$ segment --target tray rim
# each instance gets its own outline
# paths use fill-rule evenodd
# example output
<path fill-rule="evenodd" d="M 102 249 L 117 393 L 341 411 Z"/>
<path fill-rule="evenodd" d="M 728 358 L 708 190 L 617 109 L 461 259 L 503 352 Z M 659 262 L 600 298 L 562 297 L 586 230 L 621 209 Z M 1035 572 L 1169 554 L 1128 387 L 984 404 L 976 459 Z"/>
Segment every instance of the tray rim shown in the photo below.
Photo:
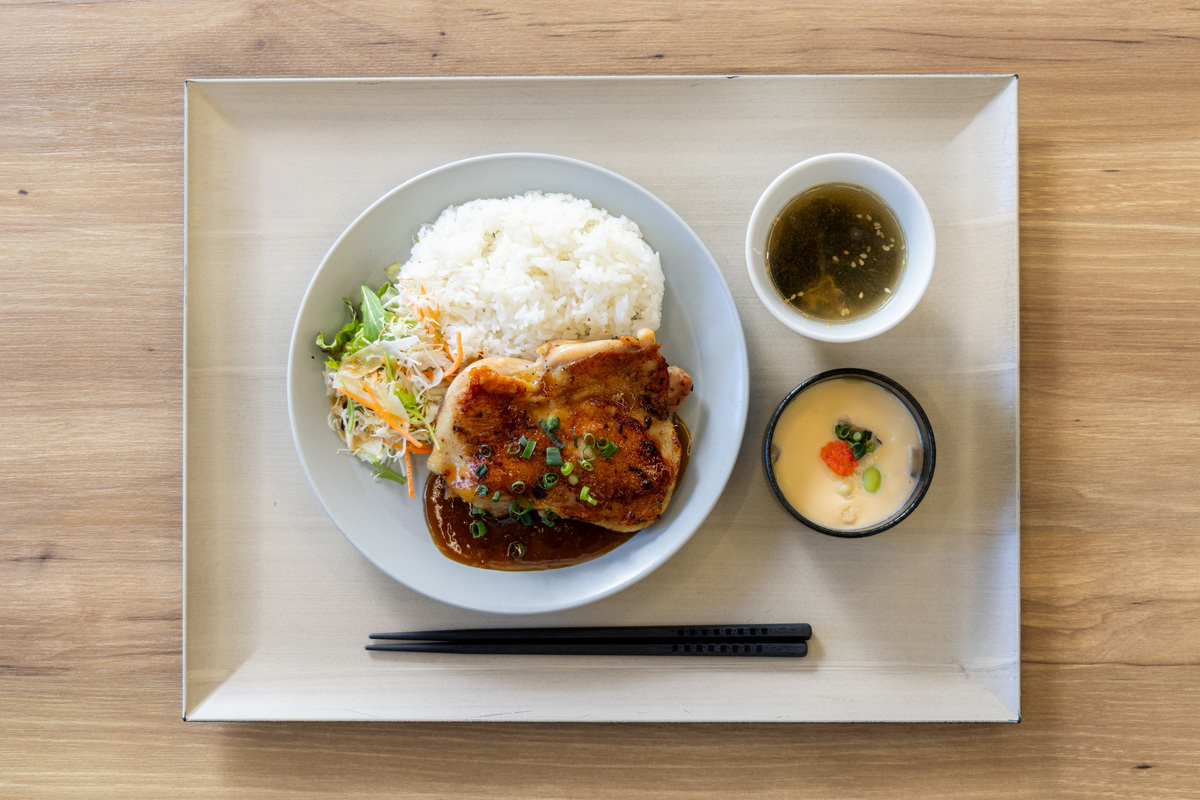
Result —
<path fill-rule="evenodd" d="M 495 82 L 561 83 L 573 81 L 596 82 L 646 82 L 736 79 L 755 81 L 764 80 L 881 81 L 960 79 L 1006 81 L 997 87 L 995 98 L 1011 88 L 1013 92 L 1012 139 L 1019 146 L 1017 131 L 1019 119 L 1016 91 L 1019 75 L 1009 72 L 994 73 L 896 73 L 796 74 L 784 73 L 754 74 L 620 75 L 517 75 L 437 76 L 421 75 L 378 77 L 192 77 L 184 80 L 184 163 L 183 256 L 184 278 L 182 290 L 184 303 L 182 401 L 182 525 L 184 536 L 183 559 L 183 610 L 182 621 L 184 666 L 182 671 L 183 719 L 242 720 L 269 719 L 264 717 L 201 717 L 188 714 L 187 644 L 188 640 L 187 587 L 188 563 L 187 533 L 189 428 L 187 399 L 189 394 L 188 341 L 188 275 L 190 189 L 189 172 L 190 90 L 224 85 L 389 84 Z M 1013 313 L 1015 365 L 1017 384 L 1014 399 L 1016 450 L 1014 485 L 1017 503 L 1016 528 L 1014 535 L 1015 556 L 1019 562 L 1020 538 L 1020 394 L 1019 229 L 1014 244 L 1014 275 L 1016 308 Z M 1017 705 L 1010 719 L 931 719 L 914 721 L 972 722 L 986 721 L 1020 722 L 1019 706 L 1020 640 L 1020 587 L 1018 570 L 1014 607 L 1017 650 Z M 1019 219 L 1019 158 L 1013 151 L 1014 214 Z M 428 721 L 446 721 L 441 717 L 430 717 Z M 416 722 L 426 718 L 404 717 Z"/>

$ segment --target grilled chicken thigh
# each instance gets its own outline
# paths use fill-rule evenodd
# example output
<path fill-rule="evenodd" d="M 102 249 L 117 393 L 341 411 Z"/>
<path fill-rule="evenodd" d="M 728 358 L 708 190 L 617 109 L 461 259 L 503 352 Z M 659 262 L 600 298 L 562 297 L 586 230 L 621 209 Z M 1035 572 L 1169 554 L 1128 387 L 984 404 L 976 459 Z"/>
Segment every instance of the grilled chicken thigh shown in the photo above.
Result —
<path fill-rule="evenodd" d="M 552 342 L 542 347 L 537 362 L 505 357 L 484 358 L 464 370 L 449 386 L 437 419 L 438 443 L 427 464 L 446 479 L 448 491 L 496 516 L 522 512 L 528 508 L 621 531 L 636 531 L 653 523 L 666 509 L 678 477 L 683 452 L 671 417 L 691 391 L 692 381 L 685 371 L 666 364 L 652 331 L 642 330 L 636 335 L 595 342 Z M 555 463 L 554 448 L 569 473 Z"/>

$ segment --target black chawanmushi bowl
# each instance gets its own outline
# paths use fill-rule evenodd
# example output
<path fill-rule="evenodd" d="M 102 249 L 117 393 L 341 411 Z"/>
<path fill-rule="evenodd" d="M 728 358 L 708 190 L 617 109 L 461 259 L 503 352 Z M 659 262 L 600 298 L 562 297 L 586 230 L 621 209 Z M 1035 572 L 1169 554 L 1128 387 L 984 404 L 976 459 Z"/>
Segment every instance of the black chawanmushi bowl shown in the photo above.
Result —
<path fill-rule="evenodd" d="M 911 515 L 926 495 L 934 473 L 936 454 L 934 435 L 928 418 L 920 404 L 905 388 L 895 381 L 879 373 L 857 368 L 841 368 L 820 373 L 806 380 L 791 391 L 779 405 L 771 419 L 764 436 L 762 453 L 768 481 L 773 494 L 786 511 L 805 525 L 823 534 L 841 538 L 862 538 L 875 535 L 892 528 Z M 786 499 L 777 482 L 774 467 L 778 454 L 773 441 L 777 425 L 784 411 L 794 399 L 817 384 L 842 378 L 857 378 L 871 382 L 887 390 L 907 408 L 916 423 L 922 448 L 920 469 L 916 476 L 916 485 L 907 499 L 890 515 L 878 523 L 862 528 L 833 529 L 807 518 Z"/>

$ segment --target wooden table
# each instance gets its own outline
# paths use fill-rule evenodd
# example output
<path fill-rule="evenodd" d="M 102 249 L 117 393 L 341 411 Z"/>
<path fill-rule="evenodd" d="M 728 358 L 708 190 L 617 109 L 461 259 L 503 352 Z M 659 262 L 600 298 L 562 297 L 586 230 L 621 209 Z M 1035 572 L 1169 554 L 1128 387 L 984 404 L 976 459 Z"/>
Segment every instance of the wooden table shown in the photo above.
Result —
<path fill-rule="evenodd" d="M 933 7 L 913 2 L 828 5 L 702 3 L 582 4 L 552 1 L 455 8 L 436 3 L 5 4 L 0 18 L 0 415 L 0 795 L 22 797 L 551 796 L 986 797 L 1200 796 L 1200 588 L 1200 492 L 1196 491 L 1200 336 L 1200 205 L 1200 9 L 1165 3 L 1001 2 Z M 181 625 L 182 81 L 190 77 L 292 76 L 1016 72 L 1021 76 L 1022 490 L 1023 721 L 1016 725 L 578 725 L 185 724 L 179 720 Z"/>

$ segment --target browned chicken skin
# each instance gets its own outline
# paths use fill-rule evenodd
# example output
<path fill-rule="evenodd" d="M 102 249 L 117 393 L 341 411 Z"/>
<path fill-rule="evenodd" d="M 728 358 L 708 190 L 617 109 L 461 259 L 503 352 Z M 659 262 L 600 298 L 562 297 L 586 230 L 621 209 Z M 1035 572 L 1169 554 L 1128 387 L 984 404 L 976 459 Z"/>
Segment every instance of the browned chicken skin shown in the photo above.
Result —
<path fill-rule="evenodd" d="M 444 475 L 450 492 L 493 514 L 506 515 L 513 500 L 530 502 L 532 508 L 622 531 L 636 531 L 653 523 L 666 509 L 678 477 L 682 454 L 671 416 L 691 392 L 692 380 L 682 369 L 667 366 L 651 331 L 643 330 L 637 335 L 595 342 L 553 342 L 539 349 L 541 356 L 536 362 L 504 357 L 484 358 L 464 370 L 450 385 L 437 418 L 438 446 L 428 460 L 430 470 Z M 552 435 L 558 441 L 563 462 L 574 462 L 570 477 L 547 463 L 547 448 L 557 445 L 538 422 L 559 419 Z M 535 446 L 531 456 L 510 452 L 523 436 Z M 608 458 L 600 453 L 599 442 L 606 439 L 618 449 Z M 540 482 L 547 473 L 557 478 L 557 483 L 547 490 Z M 526 488 L 519 494 L 511 487 L 520 480 Z M 585 486 L 594 504 L 581 497 Z M 592 454 L 588 470 L 581 461 Z"/>

